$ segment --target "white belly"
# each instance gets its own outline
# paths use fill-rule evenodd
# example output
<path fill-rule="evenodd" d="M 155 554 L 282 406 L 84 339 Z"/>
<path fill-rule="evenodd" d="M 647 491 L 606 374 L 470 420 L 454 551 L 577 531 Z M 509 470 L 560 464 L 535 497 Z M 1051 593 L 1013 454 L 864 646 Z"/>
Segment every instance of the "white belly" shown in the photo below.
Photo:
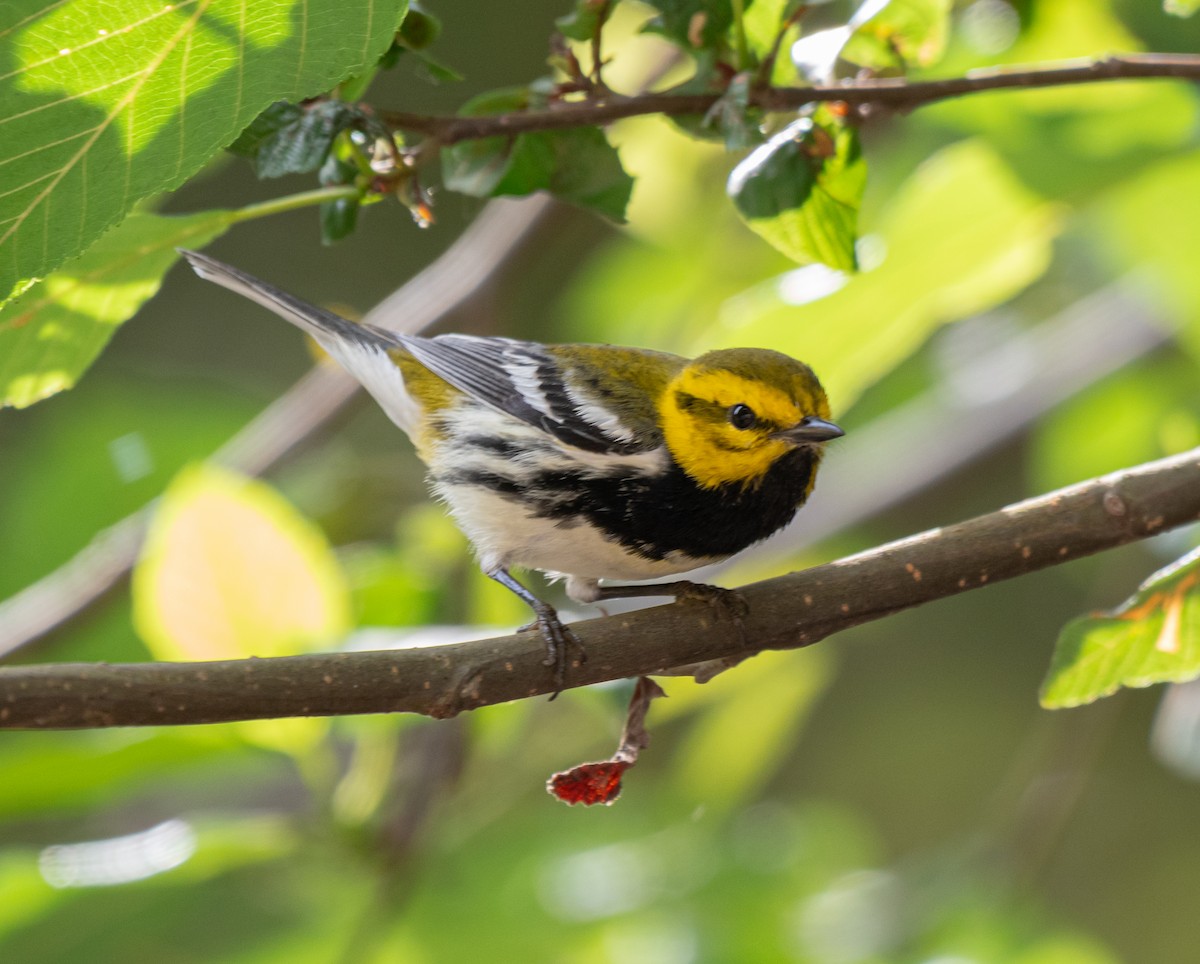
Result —
<path fill-rule="evenodd" d="M 588 579 L 645 580 L 689 571 L 716 560 L 694 558 L 678 552 L 660 560 L 647 559 L 633 553 L 586 522 L 581 521 L 573 525 L 558 520 L 535 517 L 509 499 L 481 488 L 442 492 L 456 521 L 475 546 L 483 568 L 516 566 Z"/>

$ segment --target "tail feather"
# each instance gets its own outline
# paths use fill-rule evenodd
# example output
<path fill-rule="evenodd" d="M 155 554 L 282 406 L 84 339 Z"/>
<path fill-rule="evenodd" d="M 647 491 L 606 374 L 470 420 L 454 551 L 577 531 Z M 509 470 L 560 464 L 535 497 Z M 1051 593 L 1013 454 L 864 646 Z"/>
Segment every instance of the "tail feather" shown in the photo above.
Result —
<path fill-rule="evenodd" d="M 419 425 L 422 408 L 406 389 L 400 369 L 390 353 L 397 349 L 405 350 L 400 336 L 374 326 L 357 324 L 301 299 L 234 267 L 203 254 L 178 248 L 198 276 L 222 286 L 265 307 L 310 335 L 375 397 L 388 416 L 413 439 Z"/>
<path fill-rule="evenodd" d="M 265 307 L 311 335 L 329 350 L 324 341 L 330 337 L 343 341 L 387 349 L 400 347 L 400 339 L 393 334 L 373 326 L 357 324 L 294 296 L 237 268 L 203 254 L 185 249 L 178 249 L 180 254 L 186 259 L 198 276 L 231 290 Z"/>

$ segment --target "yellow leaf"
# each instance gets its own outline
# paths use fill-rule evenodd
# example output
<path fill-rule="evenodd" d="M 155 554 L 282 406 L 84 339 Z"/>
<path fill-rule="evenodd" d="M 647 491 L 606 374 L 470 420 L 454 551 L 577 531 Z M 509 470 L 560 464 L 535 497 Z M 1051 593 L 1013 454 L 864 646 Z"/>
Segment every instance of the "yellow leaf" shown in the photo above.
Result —
<path fill-rule="evenodd" d="M 133 577 L 134 620 L 138 631 L 158 658 L 199 660 L 284 655 L 334 641 L 346 633 L 350 625 L 348 589 L 331 550 L 320 531 L 268 485 L 212 466 L 192 466 L 182 471 L 164 494 Z"/>

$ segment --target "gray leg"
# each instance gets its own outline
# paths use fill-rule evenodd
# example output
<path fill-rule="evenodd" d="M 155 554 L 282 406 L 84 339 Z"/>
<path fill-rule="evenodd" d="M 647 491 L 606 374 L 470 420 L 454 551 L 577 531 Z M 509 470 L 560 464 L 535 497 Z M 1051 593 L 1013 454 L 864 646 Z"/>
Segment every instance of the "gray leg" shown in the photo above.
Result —
<path fill-rule="evenodd" d="M 586 653 L 574 633 L 561 622 L 555 609 L 549 604 L 541 600 L 520 583 L 503 566 L 484 571 L 486 575 L 507 588 L 530 606 L 535 615 L 535 621 L 523 629 L 537 628 L 546 644 L 548 654 L 542 664 L 556 668 L 554 676 L 556 689 L 551 699 L 555 698 L 564 686 L 569 647 L 573 646 L 580 652 L 580 662 L 586 661 Z"/>

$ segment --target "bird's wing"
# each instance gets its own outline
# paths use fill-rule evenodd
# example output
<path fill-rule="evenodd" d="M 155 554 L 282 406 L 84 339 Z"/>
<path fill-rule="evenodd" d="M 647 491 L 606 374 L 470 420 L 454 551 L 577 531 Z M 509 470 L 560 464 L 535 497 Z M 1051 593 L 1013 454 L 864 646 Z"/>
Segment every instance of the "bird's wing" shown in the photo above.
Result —
<path fill-rule="evenodd" d="M 579 398 L 569 385 L 569 378 L 558 358 L 539 343 L 503 338 L 449 334 L 428 338 L 401 336 L 404 347 L 425 367 L 456 388 L 493 407 L 545 431 L 566 444 L 596 453 L 625 454 L 643 451 L 658 444 L 658 438 L 633 437 L 631 433 L 620 431 L 611 415 Z"/>

